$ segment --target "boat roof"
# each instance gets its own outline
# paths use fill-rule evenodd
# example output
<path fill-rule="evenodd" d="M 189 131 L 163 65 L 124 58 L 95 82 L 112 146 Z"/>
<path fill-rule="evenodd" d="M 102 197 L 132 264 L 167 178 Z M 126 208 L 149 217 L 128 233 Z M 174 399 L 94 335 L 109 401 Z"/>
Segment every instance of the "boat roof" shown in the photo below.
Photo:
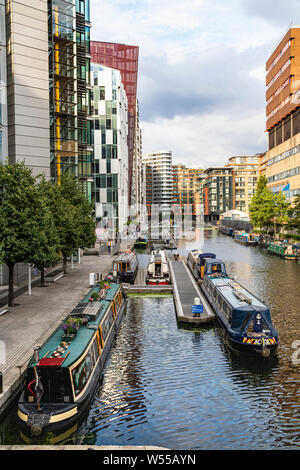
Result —
<path fill-rule="evenodd" d="M 250 292 L 240 284 L 234 280 L 227 276 L 213 277 L 215 276 L 209 276 L 211 280 L 222 294 L 227 301 L 235 308 L 239 309 L 245 306 L 253 306 L 258 307 L 263 310 L 268 308 L 265 304 L 258 299 L 255 295 Z"/>
<path fill-rule="evenodd" d="M 128 252 L 120 253 L 116 259 L 113 261 L 115 262 L 124 261 L 122 262 L 127 262 L 131 260 L 131 258 L 135 256 L 135 252 L 130 251 Z"/>
<path fill-rule="evenodd" d="M 75 337 L 61 356 L 66 358 L 63 362 L 63 367 L 68 367 L 73 363 L 81 356 L 88 345 L 94 334 L 96 329 L 99 325 L 110 306 L 112 301 L 122 285 L 109 281 L 111 287 L 106 290 L 105 298 L 97 302 L 89 302 L 88 300 L 94 292 L 99 292 L 100 286 L 93 287 L 69 315 L 65 319 L 42 346 L 39 354 L 40 360 L 46 356 L 50 358 L 61 344 L 63 340 L 62 337 L 64 333 L 61 327 L 68 318 L 80 314 L 80 308 L 84 316 L 87 311 L 83 312 L 87 304 L 92 306 L 96 303 L 99 310 L 99 313 L 95 320 L 90 320 L 87 326 L 80 326 Z M 30 362 L 29 367 L 36 365 L 33 357 Z M 67 357 L 65 355 L 69 353 Z"/>

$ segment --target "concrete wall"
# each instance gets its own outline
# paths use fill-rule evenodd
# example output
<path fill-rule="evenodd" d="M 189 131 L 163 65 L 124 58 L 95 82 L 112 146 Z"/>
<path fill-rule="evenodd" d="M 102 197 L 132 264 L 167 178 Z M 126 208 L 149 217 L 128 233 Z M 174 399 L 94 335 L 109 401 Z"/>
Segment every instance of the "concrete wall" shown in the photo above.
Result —
<path fill-rule="evenodd" d="M 33 174 L 44 173 L 49 177 L 50 171 L 49 80 L 48 49 L 48 7 L 47 0 L 8 0 L 6 6 L 6 22 L 8 42 L 7 47 L 8 85 L 7 89 L 8 97 L 8 144 L 9 158 L 11 162 L 22 161 L 33 170 Z"/>

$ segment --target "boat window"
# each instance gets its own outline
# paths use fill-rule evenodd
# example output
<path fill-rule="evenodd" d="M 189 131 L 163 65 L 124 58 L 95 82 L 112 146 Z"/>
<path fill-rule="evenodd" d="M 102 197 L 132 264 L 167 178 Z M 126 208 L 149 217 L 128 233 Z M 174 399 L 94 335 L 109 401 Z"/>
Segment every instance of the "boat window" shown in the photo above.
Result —
<path fill-rule="evenodd" d="M 127 264 L 126 262 L 122 262 L 121 264 L 120 262 L 120 271 L 127 271 Z"/>
<path fill-rule="evenodd" d="M 109 312 L 106 316 L 105 320 L 101 323 L 102 331 L 102 336 L 104 343 L 106 339 L 110 329 L 113 322 L 113 317 L 111 308 Z"/>
<path fill-rule="evenodd" d="M 94 364 L 93 355 L 93 351 L 91 347 L 82 360 L 72 371 L 72 376 L 74 387 L 75 396 L 79 395 L 86 385 L 91 374 L 93 370 Z"/>

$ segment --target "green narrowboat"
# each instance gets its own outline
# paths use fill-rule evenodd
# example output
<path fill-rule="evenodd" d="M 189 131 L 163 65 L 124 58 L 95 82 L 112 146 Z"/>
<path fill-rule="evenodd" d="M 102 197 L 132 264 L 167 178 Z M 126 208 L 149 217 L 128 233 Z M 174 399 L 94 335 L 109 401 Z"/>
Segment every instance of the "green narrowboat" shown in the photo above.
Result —
<path fill-rule="evenodd" d="M 282 243 L 270 242 L 267 249 L 268 253 L 276 255 L 284 259 L 289 260 L 297 260 L 299 256 L 299 249 L 295 245 Z"/>
<path fill-rule="evenodd" d="M 104 282 L 91 289 L 85 297 L 72 311 L 41 347 L 36 348 L 33 356 L 28 364 L 25 385 L 18 402 L 18 421 L 21 432 L 28 436 L 39 436 L 45 433 L 52 432 L 57 433 L 70 428 L 78 422 L 88 407 L 100 378 L 105 362 L 126 310 L 126 298 L 121 285 L 110 280 Z"/>

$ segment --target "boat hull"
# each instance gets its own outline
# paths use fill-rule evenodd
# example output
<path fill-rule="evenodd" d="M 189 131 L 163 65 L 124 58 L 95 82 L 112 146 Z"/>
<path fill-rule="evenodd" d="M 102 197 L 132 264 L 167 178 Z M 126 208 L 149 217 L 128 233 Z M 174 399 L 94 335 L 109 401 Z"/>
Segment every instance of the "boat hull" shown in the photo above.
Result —
<path fill-rule="evenodd" d="M 170 285 L 170 281 L 168 280 L 160 280 L 148 279 L 150 280 L 146 280 L 146 284 L 149 285 L 154 285 L 158 286 L 165 285 Z"/>
<path fill-rule="evenodd" d="M 18 426 L 25 436 L 34 437 L 38 437 L 50 432 L 57 433 L 61 433 L 71 428 L 80 421 L 86 412 L 93 398 L 108 356 L 113 342 L 119 330 L 121 323 L 126 311 L 127 301 L 125 298 L 107 338 L 103 349 L 98 359 L 98 363 L 94 369 L 88 385 L 84 394 L 79 400 L 67 405 L 59 405 L 55 403 L 45 404 L 41 403 L 42 410 L 38 414 L 36 404 L 28 404 L 24 399 L 25 390 L 21 394 L 18 405 Z"/>
<path fill-rule="evenodd" d="M 261 342 L 261 344 L 256 344 L 253 342 L 246 342 L 245 337 L 236 334 L 231 332 L 222 314 L 214 302 L 212 297 L 209 293 L 205 287 L 203 283 L 201 283 L 201 289 L 212 308 L 216 316 L 217 321 L 224 330 L 225 331 L 226 341 L 232 348 L 238 351 L 246 354 L 255 355 L 263 357 L 268 357 L 275 354 L 277 350 L 278 344 L 278 340 L 274 343 L 269 342 L 268 344 Z M 248 338 L 248 340 L 255 339 L 253 338 Z"/>

